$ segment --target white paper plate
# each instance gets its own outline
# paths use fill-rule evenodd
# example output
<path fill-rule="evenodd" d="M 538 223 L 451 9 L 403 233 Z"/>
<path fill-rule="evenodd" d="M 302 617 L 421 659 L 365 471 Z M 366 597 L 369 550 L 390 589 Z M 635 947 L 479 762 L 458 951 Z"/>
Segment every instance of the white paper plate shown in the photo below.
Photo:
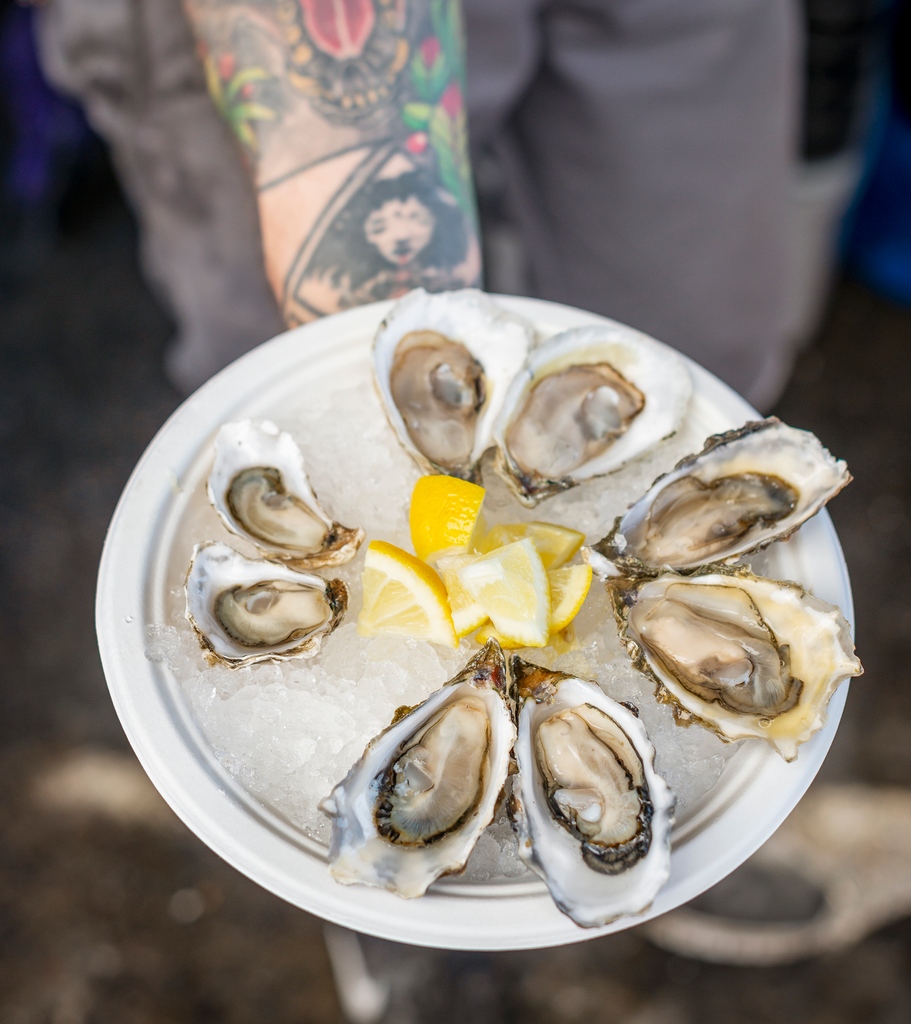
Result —
<path fill-rule="evenodd" d="M 439 947 L 500 950 L 557 945 L 618 931 L 683 904 L 724 877 L 752 854 L 786 818 L 814 778 L 834 738 L 849 686 L 843 685 L 830 703 L 828 723 L 789 765 L 765 744 L 744 743 L 731 759 L 715 787 L 686 811 L 675 830 L 671 877 L 646 916 L 623 919 L 601 929 L 582 930 L 556 909 L 542 883 L 525 876 L 510 882 L 470 883 L 455 878 L 441 880 L 421 899 L 406 901 L 385 891 L 335 883 L 328 873 L 326 849 L 253 797 L 219 764 L 189 709 L 178 683 L 164 666 L 146 659 L 146 623 L 165 622 L 168 584 L 185 566 L 189 539 L 179 530 L 190 500 L 198 500 L 211 460 L 213 435 L 223 422 L 244 417 L 264 417 L 293 404 L 303 385 L 342 374 L 366 358 L 374 331 L 391 304 L 378 302 L 293 330 L 257 348 L 221 372 L 179 408 L 159 432 L 133 472 L 113 517 L 101 562 L 95 615 L 102 661 L 115 707 L 136 754 L 158 790 L 191 830 L 237 869 L 287 901 L 339 924 L 388 939 Z M 777 577 L 798 579 L 817 596 L 839 605 L 850 622 L 853 618 L 850 584 L 840 546 L 828 515 L 822 511 L 788 543 L 774 546 L 769 572 Z M 746 402 L 705 370 L 691 363 L 696 392 L 689 420 L 699 438 L 739 425 L 758 414 Z M 502 303 L 533 320 L 546 333 L 604 320 L 565 306 L 535 300 L 503 297 Z"/>

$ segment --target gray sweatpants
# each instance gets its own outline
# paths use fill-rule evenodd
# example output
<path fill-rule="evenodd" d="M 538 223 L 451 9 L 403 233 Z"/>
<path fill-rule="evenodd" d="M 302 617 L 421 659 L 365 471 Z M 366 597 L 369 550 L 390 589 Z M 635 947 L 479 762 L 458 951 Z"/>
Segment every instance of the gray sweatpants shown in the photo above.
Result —
<path fill-rule="evenodd" d="M 677 347 L 708 367 L 762 408 L 773 401 L 787 377 L 795 343 L 785 333 L 788 195 L 793 175 L 799 74 L 797 12 L 791 0 L 463 0 L 468 28 L 468 103 L 473 144 L 495 151 L 503 167 L 511 210 L 521 230 L 538 294 L 623 320 Z M 234 143 L 209 101 L 179 0 L 50 0 L 42 21 L 42 55 L 51 79 L 81 98 L 95 127 L 111 144 L 119 172 L 140 219 L 144 267 L 176 318 L 179 333 L 169 357 L 170 373 L 188 391 L 235 357 L 282 328 L 264 276 L 253 196 Z"/>

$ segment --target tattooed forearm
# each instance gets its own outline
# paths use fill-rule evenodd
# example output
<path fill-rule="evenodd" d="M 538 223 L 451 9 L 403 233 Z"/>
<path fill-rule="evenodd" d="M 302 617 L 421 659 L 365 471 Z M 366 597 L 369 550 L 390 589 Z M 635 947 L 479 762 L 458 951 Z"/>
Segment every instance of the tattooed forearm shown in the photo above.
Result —
<path fill-rule="evenodd" d="M 419 285 L 435 291 L 477 283 L 481 270 L 464 107 L 464 47 L 458 0 L 187 0 L 187 8 L 198 37 L 211 97 L 243 147 L 257 187 L 267 272 L 288 323 L 298 323 L 360 303 L 397 296 Z"/>

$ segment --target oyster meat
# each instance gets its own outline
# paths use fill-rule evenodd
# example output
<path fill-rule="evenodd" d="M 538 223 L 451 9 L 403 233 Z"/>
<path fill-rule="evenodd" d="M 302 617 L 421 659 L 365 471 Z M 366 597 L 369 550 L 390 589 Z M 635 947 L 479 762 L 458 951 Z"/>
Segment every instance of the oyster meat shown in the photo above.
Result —
<path fill-rule="evenodd" d="M 213 542 L 195 547 L 185 586 L 187 617 L 209 661 L 240 667 L 260 662 L 285 660 L 295 657 L 312 657 L 318 653 L 323 638 L 339 624 L 347 608 L 348 590 L 342 580 L 328 580 L 268 561 L 247 559 L 228 545 Z"/>
<path fill-rule="evenodd" d="M 837 608 L 806 593 L 798 584 L 757 577 L 743 569 L 685 576 L 669 573 L 653 578 L 611 580 L 608 585 L 622 637 L 637 667 L 659 683 L 659 698 L 673 705 L 679 722 L 697 720 L 728 741 L 756 737 L 772 745 L 787 761 L 796 758 L 798 748 L 826 723 L 826 705 L 841 682 L 862 672 L 851 641 L 849 625 Z"/>
<path fill-rule="evenodd" d="M 471 289 L 430 294 L 419 288 L 406 296 L 395 306 L 378 331 L 373 348 L 375 380 L 387 417 L 398 439 L 424 472 L 442 473 L 477 481 L 480 460 L 492 443 L 493 424 L 502 407 L 508 387 L 535 340 L 535 330 L 526 320 L 505 311 L 484 293 Z"/>
<path fill-rule="evenodd" d="M 646 336 L 607 324 L 573 328 L 554 336 L 534 350 L 510 387 L 493 435 L 498 449 L 498 468 L 523 504 L 530 505 L 591 478 L 613 472 L 676 432 L 688 405 L 693 385 L 686 364 L 677 353 Z"/>
<path fill-rule="evenodd" d="M 298 568 L 317 568 L 342 564 L 352 559 L 364 537 L 363 529 L 351 529 L 334 522 L 319 504 L 308 480 L 301 451 L 291 436 L 269 421 L 258 423 L 249 420 L 223 425 L 216 436 L 214 464 L 208 481 L 208 497 L 228 529 L 252 542 L 266 558 Z"/>
<path fill-rule="evenodd" d="M 386 888 L 405 898 L 418 897 L 440 876 L 463 868 L 477 839 L 491 820 L 509 769 L 511 751 L 516 734 L 503 655 L 497 641 L 490 641 L 456 676 L 414 709 L 409 709 L 369 743 L 363 755 L 320 806 L 333 821 L 329 868 L 334 878 L 346 884 L 359 883 Z"/>
<path fill-rule="evenodd" d="M 513 777 L 508 809 L 519 840 L 519 856 L 545 881 L 557 906 L 583 928 L 601 926 L 623 916 L 645 912 L 668 877 L 675 797 L 654 768 L 654 751 L 636 711 L 609 698 L 597 684 L 536 666 L 513 655 L 511 666 L 518 703 L 518 736 L 514 751 L 519 773 Z"/>
<path fill-rule="evenodd" d="M 688 570 L 710 563 L 727 563 L 789 536 L 852 480 L 844 462 L 833 457 L 812 433 L 787 426 L 773 417 L 708 439 L 702 451 L 681 461 L 672 471 L 658 478 L 646 494 L 616 521 L 610 534 L 593 547 L 592 566 L 601 573 L 635 574 L 663 569 Z M 611 565 L 598 561 L 599 555 Z"/>

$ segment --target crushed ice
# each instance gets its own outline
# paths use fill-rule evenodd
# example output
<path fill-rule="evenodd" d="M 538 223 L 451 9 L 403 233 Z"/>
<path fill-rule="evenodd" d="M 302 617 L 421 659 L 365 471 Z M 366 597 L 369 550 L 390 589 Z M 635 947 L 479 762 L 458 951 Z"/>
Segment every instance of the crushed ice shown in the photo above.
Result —
<path fill-rule="evenodd" d="M 388 724 L 396 708 L 420 702 L 460 669 L 477 646 L 465 640 L 457 652 L 393 637 L 359 638 L 354 624 L 361 601 L 362 551 L 352 563 L 324 573 L 343 578 L 351 590 L 348 618 L 325 642 L 317 658 L 238 669 L 208 665 L 183 614 L 182 569 L 177 558 L 169 592 L 168 623 L 149 626 L 147 657 L 166 665 L 182 687 L 200 724 L 222 764 L 243 786 L 314 838 L 327 843 L 331 826 L 317 806 L 357 759 L 370 739 Z M 360 379 L 340 381 L 334 389 L 321 379 L 318 391 L 301 396 L 292 415 L 269 414 L 300 443 L 314 490 L 332 516 L 346 525 L 364 525 L 369 539 L 385 539 L 410 550 L 407 507 L 419 471 L 397 444 L 381 410 L 365 363 Z M 678 813 L 713 787 L 737 744 L 724 744 L 705 729 L 676 727 L 671 710 L 655 701 L 652 684 L 634 670 L 621 647 L 606 596 L 597 581 L 576 623 L 577 648 L 559 655 L 551 649 L 526 653 L 530 659 L 599 681 L 609 696 L 636 703 L 657 751 L 657 767 L 678 794 Z M 485 515 L 489 523 L 543 519 L 583 530 L 591 542 L 605 535 L 615 519 L 661 473 L 702 443 L 684 430 L 648 456 L 613 475 L 556 496 L 532 511 L 519 506 L 503 483 L 485 467 Z M 464 876 L 476 882 L 523 873 L 509 824 L 502 815 L 485 833 L 472 854 Z M 187 558 L 194 542 L 229 538 L 205 498 L 202 482 L 181 526 Z"/>

